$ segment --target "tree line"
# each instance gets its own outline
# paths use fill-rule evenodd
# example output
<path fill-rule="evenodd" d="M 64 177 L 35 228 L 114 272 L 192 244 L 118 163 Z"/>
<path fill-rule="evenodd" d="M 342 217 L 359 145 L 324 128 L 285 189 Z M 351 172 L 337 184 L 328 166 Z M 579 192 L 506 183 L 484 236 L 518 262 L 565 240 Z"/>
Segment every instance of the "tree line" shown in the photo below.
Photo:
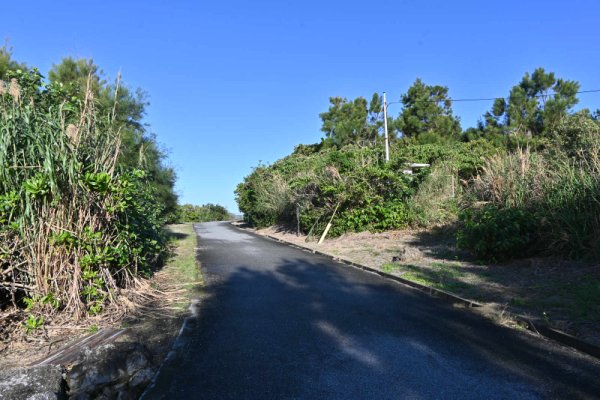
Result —
<path fill-rule="evenodd" d="M 217 204 L 208 203 L 200 206 L 189 204 L 184 204 L 178 207 L 177 216 L 177 221 L 182 223 L 193 222 L 197 222 L 224 221 L 233 219 L 232 217 L 225 207 Z"/>
<path fill-rule="evenodd" d="M 563 118 L 568 115 L 579 101 L 577 95 L 581 85 L 576 81 L 557 78 L 553 72 L 546 72 L 544 68 L 538 68 L 531 73 L 526 73 L 518 84 L 512 87 L 506 98 L 498 98 L 494 100 L 491 109 L 483 115 L 476 126 L 463 130 L 460 123 L 460 118 L 454 115 L 452 108 L 453 99 L 449 95 L 449 87 L 438 85 L 428 85 L 418 78 L 400 98 L 402 109 L 397 117 L 388 116 L 388 128 L 391 139 L 411 138 L 420 143 L 430 143 L 448 140 L 471 140 L 481 136 L 500 135 L 511 135 L 531 137 L 540 137 L 547 136 L 556 129 Z M 320 114 L 324 135 L 323 146 L 334 145 L 339 147 L 349 144 L 372 145 L 380 141 L 383 127 L 382 110 L 383 103 L 381 95 L 374 93 L 369 101 L 362 97 L 351 100 L 341 97 L 331 97 L 329 109 Z M 597 118 L 598 111 L 591 113 L 588 109 L 581 111 L 591 118 Z"/>

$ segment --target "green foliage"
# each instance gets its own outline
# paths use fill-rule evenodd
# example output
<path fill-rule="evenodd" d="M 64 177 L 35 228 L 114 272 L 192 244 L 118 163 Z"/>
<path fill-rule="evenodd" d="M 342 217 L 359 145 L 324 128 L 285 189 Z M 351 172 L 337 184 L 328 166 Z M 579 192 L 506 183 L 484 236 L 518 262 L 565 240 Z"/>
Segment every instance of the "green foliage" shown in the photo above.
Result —
<path fill-rule="evenodd" d="M 307 155 L 297 152 L 276 162 L 271 166 L 260 165 L 236 188 L 236 198 L 247 222 L 259 227 L 280 223 L 285 224 L 299 224 L 302 231 L 314 233 L 323 229 L 337 206 L 338 210 L 333 222 L 332 235 L 368 230 L 375 231 L 405 228 L 416 219 L 407 206 L 408 199 L 415 194 L 416 190 L 428 173 L 426 169 L 414 175 L 402 174 L 406 161 L 412 157 L 417 162 L 416 152 L 436 161 L 436 156 L 431 156 L 431 150 L 411 148 L 407 150 L 399 145 L 393 151 L 394 162 L 385 165 L 381 149 L 347 146 L 340 149 L 328 148 Z M 395 152 L 403 152 L 401 157 Z"/>
<path fill-rule="evenodd" d="M 463 225 L 458 235 L 458 245 L 463 248 L 472 250 L 478 257 L 489 260 L 503 260 L 509 258 L 526 256 L 532 245 L 535 241 L 537 225 L 537 220 L 533 214 L 525 210 L 513 208 L 499 208 L 493 205 L 486 205 L 480 209 L 466 209 L 459 215 Z"/>
<path fill-rule="evenodd" d="M 484 201 L 504 213 L 526 213 L 538 227 L 535 233 L 536 247 L 529 250 L 547 254 L 596 259 L 600 258 L 600 245 L 597 239 L 600 235 L 600 137 L 600 127 L 597 121 L 583 115 L 575 115 L 565 119 L 556 131 L 554 141 L 548 148 L 535 152 L 524 150 L 500 154 L 487 160 L 482 169 L 483 174 L 469 188 L 464 207 L 470 208 L 480 201 Z M 466 241 L 466 247 L 476 250 L 473 243 Z M 467 224 L 461 229 L 466 232 L 473 228 Z M 490 248 L 488 253 L 495 258 L 494 249 Z M 498 253 L 502 253 L 503 249 L 497 248 Z M 514 252 L 512 256 L 518 256 L 519 252 Z M 491 223 L 489 219 L 481 224 Z"/>
<path fill-rule="evenodd" d="M 60 299 L 57 298 L 54 293 L 50 292 L 43 296 L 35 295 L 31 297 L 27 297 L 23 298 L 23 302 L 25 306 L 26 311 L 30 311 L 34 309 L 39 307 L 48 306 L 55 310 L 59 309 L 62 305 Z"/>
<path fill-rule="evenodd" d="M 10 191 L 0 196 L 0 217 L 0 223 L 5 223 L 9 219 L 11 214 L 15 209 L 19 201 L 19 194 L 15 191 Z"/>
<path fill-rule="evenodd" d="M 451 101 L 448 95 L 448 88 L 439 85 L 433 86 L 426 85 L 418 78 L 402 97 L 403 109 L 396 123 L 399 129 L 405 137 L 418 137 L 428 135 L 430 139 L 442 137 L 458 137 L 461 132 L 459 119 L 452 115 Z"/>
<path fill-rule="evenodd" d="M 33 198 L 40 198 L 46 196 L 50 191 L 50 184 L 47 177 L 43 173 L 39 173 L 31 177 L 26 180 L 23 185 L 26 193 Z"/>
<path fill-rule="evenodd" d="M 348 231 L 352 232 L 371 231 L 376 232 L 388 230 L 406 228 L 410 221 L 409 213 L 404 203 L 400 202 L 386 202 L 388 203 L 368 204 L 363 207 L 345 211 L 340 217 L 341 223 L 336 224 L 332 234 L 341 234 Z"/>
<path fill-rule="evenodd" d="M 25 70 L 27 69 L 25 65 L 16 61 L 12 59 L 12 49 L 5 43 L 0 49 L 0 80 L 9 80 L 9 73 L 14 72 L 18 70 Z"/>
<path fill-rule="evenodd" d="M 34 314 L 29 314 L 27 319 L 24 323 L 25 329 L 27 334 L 33 333 L 32 332 L 40 329 L 43 328 L 44 322 L 44 318 L 45 317 L 41 316 L 36 317 Z"/>
<path fill-rule="evenodd" d="M 177 212 L 178 218 L 177 222 L 181 223 L 190 222 L 200 222 L 219 221 L 223 221 L 231 219 L 231 216 L 227 209 L 221 205 L 208 203 L 200 206 L 188 204 L 178 206 L 178 210 Z"/>
<path fill-rule="evenodd" d="M 491 111 L 485 114 L 485 130 L 493 133 L 508 132 L 535 136 L 552 134 L 555 129 L 559 126 L 562 120 L 578 102 L 577 93 L 580 87 L 579 82 L 555 78 L 554 72 L 547 72 L 542 68 L 537 68 L 532 74 L 526 73 L 519 84 L 511 89 L 508 100 L 502 99 L 496 100 Z"/>
<path fill-rule="evenodd" d="M 461 196 L 463 191 L 459 181 L 457 171 L 451 162 L 444 160 L 435 163 L 423 181 L 419 186 L 415 194 L 409 199 L 407 203 L 410 213 L 413 218 L 412 225 L 423 227 L 428 227 L 441 225 L 456 222 L 458 214 L 458 200 Z"/>
<path fill-rule="evenodd" d="M 595 158 L 594 150 L 597 150 L 600 133 L 600 122 L 584 112 L 581 112 L 565 118 L 553 133 L 553 143 L 556 149 L 560 152 L 564 152 L 566 156 L 576 160 L 589 160 Z"/>
<path fill-rule="evenodd" d="M 368 230 L 372 231 L 458 223 L 460 244 L 483 258 L 500 260 L 512 257 L 538 253 L 600 258 L 600 133 L 599 112 L 582 111 L 573 115 L 570 110 L 577 104 L 578 82 L 556 78 L 554 74 L 539 67 L 511 89 L 508 100 L 498 98 L 477 126 L 462 133 L 459 119 L 453 115 L 447 86 L 428 86 L 418 78 L 401 98 L 403 109 L 397 119 L 387 117 L 392 137 L 389 163 L 384 163 L 381 142 L 382 100 L 376 93 L 369 104 L 362 96 L 351 101 L 341 97 L 331 97 L 329 110 L 320 115 L 325 136 L 320 143 L 297 146 L 292 154 L 269 165 L 259 165 L 236 188 L 236 200 L 247 222 L 258 227 L 285 223 L 312 235 L 322 232 L 334 212 L 331 235 Z M 412 163 L 425 163 L 431 166 L 404 174 Z M 402 132 L 402 139 L 395 138 L 396 132 Z"/>
<path fill-rule="evenodd" d="M 84 101 L 89 90 L 94 96 L 94 105 L 99 115 L 111 115 L 111 122 L 116 130 L 120 130 L 120 151 L 118 157 L 118 168 L 123 171 L 134 169 L 144 170 L 147 174 L 146 184 L 150 185 L 155 197 L 161 205 L 162 217 L 173 219 L 176 213 L 177 197 L 174 191 L 174 185 L 176 177 L 174 170 L 165 165 L 165 152 L 161 150 L 154 135 L 148 131 L 143 119 L 149 104 L 146 93 L 139 88 L 134 90 L 121 83 L 120 77 L 113 83 L 108 83 L 101 69 L 90 59 L 75 59 L 71 57 L 65 57 L 59 64 L 55 64 L 49 73 L 49 81 L 57 85 L 71 97 L 80 102 Z M 107 183 L 96 182 L 106 188 Z M 89 177 L 96 180 L 101 176 Z M 94 183 L 86 181 L 89 185 Z M 96 175 L 96 171 L 90 173 Z"/>
<path fill-rule="evenodd" d="M 51 292 L 43 296 L 40 300 L 41 304 L 44 305 L 49 305 L 54 309 L 58 309 L 61 307 L 61 303 L 60 299 L 56 298 L 54 294 Z"/>
<path fill-rule="evenodd" d="M 89 189 L 101 194 L 105 194 L 109 189 L 111 180 L 111 176 L 105 172 L 94 173 L 90 172 L 86 172 L 83 179 L 84 182 Z"/>
<path fill-rule="evenodd" d="M 117 164 L 122 124 L 116 122 L 111 112 L 103 115 L 92 106 L 90 98 L 81 100 L 57 84 L 43 84 L 39 73 L 34 69 L 30 71 L 9 71 L 11 90 L 0 93 L 0 227 L 0 293 L 2 298 L 23 298 L 23 306 L 50 313 L 62 310 L 77 316 L 99 313 L 110 302 L 117 303 L 116 290 L 132 285 L 137 276 L 148 274 L 164 254 L 166 238 L 162 232 L 164 208 L 157 201 L 157 187 L 151 184 L 150 172 Z M 31 319 L 25 324 L 28 330 L 37 329 L 40 319 Z"/>
<path fill-rule="evenodd" d="M 325 133 L 327 139 L 330 139 L 336 146 L 341 147 L 350 144 L 357 144 L 364 146 L 376 144 L 380 137 L 380 131 L 383 126 L 383 120 L 380 116 L 382 109 L 383 100 L 376 92 L 369 103 L 364 97 L 359 97 L 351 101 L 341 97 L 331 97 L 329 111 L 319 114 L 322 121 L 322 126 L 321 130 Z M 390 119 L 390 128 L 389 133 L 391 137 L 395 136 L 395 131 Z"/>

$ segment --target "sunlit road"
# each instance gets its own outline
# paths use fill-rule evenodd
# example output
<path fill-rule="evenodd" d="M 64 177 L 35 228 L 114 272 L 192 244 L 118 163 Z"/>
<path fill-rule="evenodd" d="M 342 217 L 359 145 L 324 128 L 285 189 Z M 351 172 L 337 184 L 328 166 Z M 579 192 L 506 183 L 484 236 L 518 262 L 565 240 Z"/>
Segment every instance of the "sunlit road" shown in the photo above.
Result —
<path fill-rule="evenodd" d="M 500 327 L 468 311 L 461 310 L 414 290 L 313 254 L 243 232 L 225 223 L 208 223 L 195 226 L 199 239 L 199 254 L 206 287 L 195 317 L 186 325 L 171 355 L 161 369 L 153 386 L 145 393 L 144 399 L 478 399 L 595 398 L 600 396 L 600 365 L 597 361 L 528 334 Z"/>

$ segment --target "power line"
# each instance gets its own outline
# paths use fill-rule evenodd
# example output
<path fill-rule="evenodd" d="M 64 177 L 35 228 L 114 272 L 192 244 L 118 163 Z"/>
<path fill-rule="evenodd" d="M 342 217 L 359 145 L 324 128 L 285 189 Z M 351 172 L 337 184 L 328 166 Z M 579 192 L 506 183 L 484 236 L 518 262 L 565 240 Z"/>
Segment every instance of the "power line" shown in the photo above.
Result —
<path fill-rule="evenodd" d="M 476 98 L 454 99 L 448 99 L 452 102 L 467 102 L 486 101 L 490 101 L 500 99 L 508 100 L 510 98 L 508 97 L 498 97 L 494 98 Z M 543 97 L 549 97 L 559 94 L 555 92 L 552 93 L 535 95 L 530 97 L 538 98 Z M 600 89 L 594 89 L 592 90 L 585 90 L 576 92 L 573 94 L 593 93 L 600 92 Z"/>
<path fill-rule="evenodd" d="M 442 101 L 448 101 L 453 103 L 460 102 L 474 102 L 489 101 L 493 101 L 501 99 L 505 100 L 509 100 L 510 97 L 491 97 L 489 98 L 471 98 L 455 99 L 449 98 L 444 100 L 422 99 L 416 100 L 416 102 L 434 102 L 436 103 Z M 595 93 L 600 92 L 600 89 L 593 89 L 587 90 L 578 91 L 573 94 Z M 534 95 L 530 97 L 536 98 L 547 97 L 551 97 L 560 93 L 552 92 L 554 93 Z M 389 105 L 403 102 L 399 101 L 397 102 L 392 102 L 386 103 Z"/>

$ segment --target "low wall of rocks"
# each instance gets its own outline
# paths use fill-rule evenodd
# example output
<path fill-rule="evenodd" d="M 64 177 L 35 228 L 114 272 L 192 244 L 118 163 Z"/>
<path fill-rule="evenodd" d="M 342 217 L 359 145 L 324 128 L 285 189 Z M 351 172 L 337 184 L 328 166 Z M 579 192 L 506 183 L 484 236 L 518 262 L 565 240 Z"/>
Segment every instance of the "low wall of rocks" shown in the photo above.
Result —
<path fill-rule="evenodd" d="M 60 365 L 43 365 L 27 368 L 21 368 L 5 371 L 0 371 L 0 400 L 27 400 L 74 399 L 78 400 L 97 399 L 137 399 L 154 376 L 156 368 L 152 363 L 152 356 L 146 347 L 138 343 L 110 343 L 91 348 L 83 347 L 77 358 L 68 369 Z"/>

